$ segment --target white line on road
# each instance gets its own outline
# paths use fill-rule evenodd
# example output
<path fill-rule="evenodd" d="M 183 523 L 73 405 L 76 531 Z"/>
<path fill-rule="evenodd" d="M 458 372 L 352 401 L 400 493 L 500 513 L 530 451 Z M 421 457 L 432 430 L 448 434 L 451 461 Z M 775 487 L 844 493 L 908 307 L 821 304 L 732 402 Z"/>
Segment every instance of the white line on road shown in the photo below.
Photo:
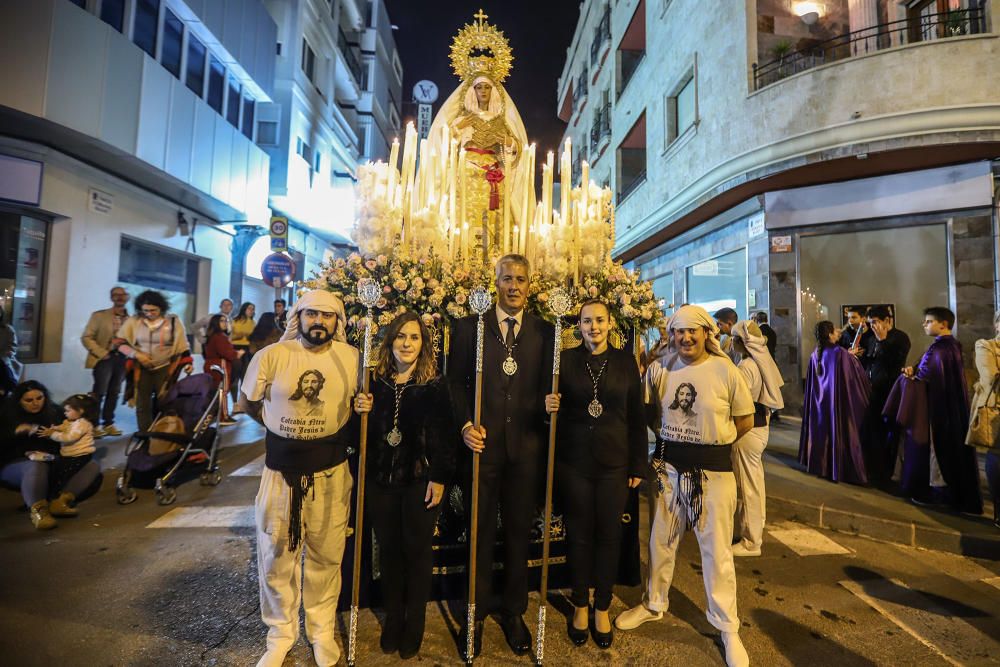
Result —
<path fill-rule="evenodd" d="M 787 524 L 779 524 L 780 527 L 768 527 L 768 533 L 773 537 L 800 556 L 831 555 L 851 554 L 850 550 L 838 544 L 818 531 L 809 528 L 797 527 Z"/>
<path fill-rule="evenodd" d="M 179 507 L 172 510 L 147 526 L 147 528 L 251 528 L 255 526 L 254 513 L 254 506 L 187 507 Z"/>
<path fill-rule="evenodd" d="M 980 664 L 994 656 L 1000 655 L 1000 644 L 962 619 L 955 616 L 954 611 L 945 608 L 918 591 L 914 591 L 897 579 L 872 579 L 861 581 L 846 580 L 838 583 L 952 665 Z"/>
<path fill-rule="evenodd" d="M 257 458 L 231 473 L 229 476 L 242 477 L 261 477 L 265 466 L 265 455 L 263 454 Z"/>

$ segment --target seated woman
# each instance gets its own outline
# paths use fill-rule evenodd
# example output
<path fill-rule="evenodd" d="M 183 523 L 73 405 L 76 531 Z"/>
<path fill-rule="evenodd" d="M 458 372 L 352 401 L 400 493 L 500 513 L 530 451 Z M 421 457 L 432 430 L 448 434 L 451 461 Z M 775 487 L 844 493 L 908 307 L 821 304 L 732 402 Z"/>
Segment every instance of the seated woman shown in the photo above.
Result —
<path fill-rule="evenodd" d="M 375 373 L 370 394 L 357 394 L 354 410 L 359 414 L 370 412 L 367 440 L 368 453 L 366 510 L 371 519 L 379 546 L 383 601 L 386 612 L 380 642 L 381 650 L 387 655 L 398 651 L 401 658 L 408 659 L 419 652 L 424 632 L 426 604 L 430 593 L 432 570 L 432 539 L 445 485 L 454 474 L 456 451 L 451 404 L 446 382 L 437 372 L 431 335 L 416 313 L 408 311 L 397 316 L 389 325 L 384 339 L 375 356 Z"/>
<path fill-rule="evenodd" d="M 818 345 L 811 357 L 806 380 L 802 423 L 800 435 L 799 460 L 809 473 L 835 481 L 844 481 L 856 484 L 867 484 L 868 480 L 862 452 L 862 428 L 870 397 L 870 382 L 860 362 L 848 351 L 837 344 L 840 332 L 831 321 L 820 321 L 813 330 Z"/>
<path fill-rule="evenodd" d="M 43 435 L 46 429 L 63 421 L 61 411 L 52 402 L 47 389 L 38 381 L 30 380 L 17 385 L 0 410 L 0 480 L 4 485 L 19 488 L 23 499 L 30 512 L 30 519 L 37 530 L 55 529 L 57 523 L 50 513 L 48 499 L 50 464 L 58 453 L 58 445 Z"/>
<path fill-rule="evenodd" d="M 612 589 L 618 572 L 621 540 L 621 519 L 628 497 L 628 488 L 637 488 L 647 471 L 647 433 L 641 383 L 637 363 L 631 353 L 608 346 L 611 317 L 607 304 L 595 299 L 581 304 L 580 329 L 584 345 L 561 353 L 561 393 L 546 395 L 545 406 L 548 413 L 561 413 L 557 435 L 557 475 L 564 501 L 572 592 L 571 601 L 575 609 L 566 631 L 576 646 L 584 645 L 588 638 L 589 588 L 594 587 L 594 622 L 590 630 L 596 644 L 604 650 L 611 646 L 614 637 L 608 612 L 612 599 Z"/>

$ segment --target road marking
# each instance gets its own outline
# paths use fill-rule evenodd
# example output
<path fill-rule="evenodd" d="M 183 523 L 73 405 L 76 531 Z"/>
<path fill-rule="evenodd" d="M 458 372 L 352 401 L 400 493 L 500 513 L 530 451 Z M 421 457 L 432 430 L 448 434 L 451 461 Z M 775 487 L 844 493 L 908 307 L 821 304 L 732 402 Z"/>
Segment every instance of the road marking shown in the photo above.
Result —
<path fill-rule="evenodd" d="M 152 522 L 146 528 L 251 528 L 255 526 L 254 513 L 254 506 L 187 507 L 178 507 Z"/>
<path fill-rule="evenodd" d="M 809 528 L 797 527 L 780 523 L 781 527 L 768 528 L 768 533 L 773 537 L 800 556 L 833 555 L 840 555 L 853 553 L 850 550 L 838 544 L 818 531 Z"/>
<path fill-rule="evenodd" d="M 233 472 L 228 476 L 243 477 L 261 477 L 265 466 L 265 455 L 263 454 L 257 458 Z"/>
<path fill-rule="evenodd" d="M 954 610 L 947 609 L 920 592 L 911 589 L 899 580 L 878 578 L 869 580 L 857 581 L 849 580 L 838 583 L 952 665 L 981 664 L 1000 654 L 1000 644 L 965 621 L 954 615 Z"/>

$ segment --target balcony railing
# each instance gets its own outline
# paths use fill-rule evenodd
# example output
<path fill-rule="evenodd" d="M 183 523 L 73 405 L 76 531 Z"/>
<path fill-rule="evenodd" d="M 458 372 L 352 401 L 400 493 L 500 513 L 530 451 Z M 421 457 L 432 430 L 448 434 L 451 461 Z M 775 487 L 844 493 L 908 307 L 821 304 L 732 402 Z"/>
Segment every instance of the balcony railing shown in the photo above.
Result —
<path fill-rule="evenodd" d="M 611 19 L 610 10 L 610 6 L 606 6 L 600 23 L 595 29 L 594 38 L 591 44 L 591 65 L 596 67 L 603 47 L 610 39 L 610 25 Z"/>
<path fill-rule="evenodd" d="M 362 78 L 362 67 L 353 47 L 348 43 L 347 38 L 342 29 L 338 29 L 338 47 L 343 55 L 348 68 L 360 89 Z"/>
<path fill-rule="evenodd" d="M 934 14 L 927 14 L 877 25 L 853 32 L 849 32 L 804 48 L 781 55 L 769 62 L 753 65 L 754 86 L 756 90 L 798 73 L 832 62 L 905 44 L 983 33 L 987 32 L 985 11 L 981 2 L 977 7 Z"/>
<path fill-rule="evenodd" d="M 600 145 L 609 138 L 611 134 L 610 119 L 610 103 L 606 103 L 603 107 L 596 112 L 590 135 L 590 151 L 592 155 L 596 155 Z"/>
<path fill-rule="evenodd" d="M 586 68 L 579 76 L 574 85 L 573 98 L 573 104 L 574 110 L 579 110 L 581 101 L 585 99 L 587 96 L 589 84 L 588 78 L 589 74 Z"/>

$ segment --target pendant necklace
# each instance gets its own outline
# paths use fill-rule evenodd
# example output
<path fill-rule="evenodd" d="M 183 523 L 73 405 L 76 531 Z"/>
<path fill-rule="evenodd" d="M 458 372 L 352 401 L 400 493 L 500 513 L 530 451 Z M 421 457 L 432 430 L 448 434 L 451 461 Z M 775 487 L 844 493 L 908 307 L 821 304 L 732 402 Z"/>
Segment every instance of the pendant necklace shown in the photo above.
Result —
<path fill-rule="evenodd" d="M 402 394 L 409 382 L 409 381 L 399 384 L 395 383 L 395 378 L 393 388 L 394 386 L 395 403 L 393 421 L 393 428 L 386 436 L 386 441 L 389 446 L 394 447 L 398 447 L 402 440 L 402 433 L 398 426 L 399 422 L 399 416 Z"/>
<path fill-rule="evenodd" d="M 603 414 L 603 406 L 598 398 L 598 386 L 601 378 L 606 368 L 609 358 L 606 357 L 600 369 L 595 378 L 588 359 L 584 364 L 591 378 L 593 385 L 593 399 L 588 405 L 588 412 L 592 418 L 598 419 Z"/>
<path fill-rule="evenodd" d="M 508 376 L 512 376 L 518 371 L 518 365 L 513 355 L 517 346 L 520 341 L 516 339 L 512 346 L 508 347 L 501 337 L 495 333 L 497 339 L 507 352 L 507 356 L 502 365 L 503 372 Z"/>

